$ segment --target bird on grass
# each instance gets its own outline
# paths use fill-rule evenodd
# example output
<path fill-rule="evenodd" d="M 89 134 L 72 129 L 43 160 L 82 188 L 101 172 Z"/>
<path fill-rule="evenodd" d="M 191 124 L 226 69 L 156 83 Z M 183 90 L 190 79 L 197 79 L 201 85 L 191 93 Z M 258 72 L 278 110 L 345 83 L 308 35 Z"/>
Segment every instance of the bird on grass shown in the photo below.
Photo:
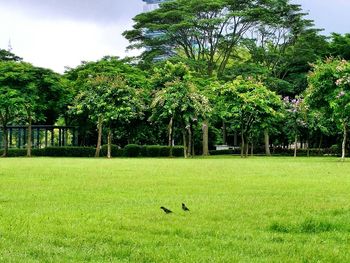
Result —
<path fill-rule="evenodd" d="M 186 212 L 190 211 L 189 208 L 188 209 L 184 203 L 182 203 L 182 209 Z"/>
<path fill-rule="evenodd" d="M 174 213 L 172 211 L 162 206 L 163 207 L 159 207 L 167 214 Z"/>

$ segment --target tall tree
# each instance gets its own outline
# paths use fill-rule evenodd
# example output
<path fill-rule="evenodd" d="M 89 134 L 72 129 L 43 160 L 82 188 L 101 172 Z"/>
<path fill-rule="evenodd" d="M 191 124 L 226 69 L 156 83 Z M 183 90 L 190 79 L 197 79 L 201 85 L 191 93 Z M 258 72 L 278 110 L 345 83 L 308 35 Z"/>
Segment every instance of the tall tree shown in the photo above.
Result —
<path fill-rule="evenodd" d="M 344 160 L 346 154 L 347 136 L 349 128 L 350 104 L 350 64 L 348 61 L 337 59 L 328 59 L 323 62 L 320 61 L 313 66 L 313 70 L 309 76 L 309 86 L 306 92 L 306 96 L 305 98 L 310 108 L 319 109 L 324 109 L 324 111 L 330 110 L 332 116 L 334 120 L 342 134 L 343 139 L 342 142 L 342 160 Z"/>
<path fill-rule="evenodd" d="M 221 75 L 235 51 L 243 39 L 249 37 L 248 33 L 253 31 L 266 24 L 283 27 L 292 21 L 294 26 L 303 15 L 299 5 L 290 4 L 289 0 L 275 1 L 269 1 L 257 0 L 249 1 L 233 0 L 176 0 L 174 1 L 164 2 L 157 10 L 139 15 L 134 18 L 135 23 L 134 29 L 124 32 L 124 36 L 133 44 L 129 48 L 152 47 L 144 52 L 146 53 L 153 52 L 155 49 L 166 54 L 170 46 L 176 51 L 179 56 L 186 57 L 188 61 L 196 67 L 197 71 L 211 76 L 215 71 L 218 75 Z M 159 36 L 151 37 L 146 32 L 160 32 Z"/>

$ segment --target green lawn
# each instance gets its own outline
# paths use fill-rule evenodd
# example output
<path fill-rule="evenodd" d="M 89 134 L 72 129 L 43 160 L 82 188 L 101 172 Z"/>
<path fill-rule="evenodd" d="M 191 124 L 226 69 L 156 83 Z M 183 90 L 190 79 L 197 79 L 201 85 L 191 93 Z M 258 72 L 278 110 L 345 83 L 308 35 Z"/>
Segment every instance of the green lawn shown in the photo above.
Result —
<path fill-rule="evenodd" d="M 235 157 L 214 157 L 205 159 L 69 159 L 36 158 L 0 159 L 0 262 L 350 262 L 350 162 L 342 163 L 333 158 L 262 158 L 242 159 Z M 159 209 L 163 205 L 173 210 L 174 214 L 166 215 Z M 192 211 L 187 214 L 180 209 L 183 201 Z"/>

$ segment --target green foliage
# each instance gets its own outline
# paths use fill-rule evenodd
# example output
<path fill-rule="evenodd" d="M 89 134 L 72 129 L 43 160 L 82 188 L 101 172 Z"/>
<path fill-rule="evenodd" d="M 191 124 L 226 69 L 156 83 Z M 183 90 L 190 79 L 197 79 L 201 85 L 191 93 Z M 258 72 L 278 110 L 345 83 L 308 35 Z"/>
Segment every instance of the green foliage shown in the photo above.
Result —
<path fill-rule="evenodd" d="M 173 157 L 184 157 L 184 147 L 182 146 L 174 146 L 173 148 L 172 146 L 172 151 Z"/>
<path fill-rule="evenodd" d="M 158 157 L 160 156 L 160 152 L 161 146 L 157 145 L 150 145 L 152 146 L 148 146 L 146 147 L 147 151 L 147 157 Z"/>
<path fill-rule="evenodd" d="M 169 55 L 169 47 L 177 51 L 178 56 L 185 57 L 190 65 L 203 74 L 211 76 L 216 72 L 220 76 L 244 38 L 253 34 L 263 27 L 285 31 L 290 35 L 297 34 L 304 23 L 302 23 L 304 14 L 299 5 L 291 4 L 286 0 L 277 2 L 271 1 L 253 1 L 247 2 L 243 1 L 209 0 L 176 0 L 174 1 L 167 1 L 160 5 L 160 9 L 138 15 L 134 18 L 135 24 L 134 29 L 124 32 L 124 36 L 131 42 L 130 48 L 148 47 L 143 55 L 143 59 L 152 59 L 152 54 L 156 56 L 163 55 Z M 152 32 L 163 32 L 158 36 L 152 36 Z M 278 37 L 278 33 L 269 33 L 270 36 Z"/>
<path fill-rule="evenodd" d="M 44 149 L 44 156 L 59 157 L 93 157 L 95 153 L 95 148 L 93 147 L 48 147 Z"/>
<path fill-rule="evenodd" d="M 244 152 L 247 156 L 247 147 L 249 140 L 253 137 L 257 127 L 263 128 L 266 124 L 283 117 L 280 111 L 282 105 L 280 97 L 268 89 L 261 83 L 251 78 L 245 79 L 240 77 L 233 81 L 216 87 L 215 86 L 213 92 L 218 95 L 217 97 L 217 110 L 221 115 L 222 118 L 231 122 L 236 129 L 240 130 L 243 139 L 242 144 L 242 157 Z"/>
<path fill-rule="evenodd" d="M 337 147 L 326 148 L 322 149 L 297 149 L 297 155 L 300 156 L 312 156 L 339 156 L 340 153 L 338 145 Z M 279 147 L 275 148 L 273 148 L 272 155 L 275 156 L 293 156 L 294 154 L 294 149 L 286 149 Z M 212 150 L 210 151 L 210 155 L 236 155 L 240 154 L 240 149 L 236 149 L 234 150 Z M 261 147 L 256 147 L 254 150 L 254 154 L 257 155 L 265 155 L 265 149 Z"/>
<path fill-rule="evenodd" d="M 318 112 L 322 112 L 327 117 L 331 117 L 338 127 L 339 131 L 342 131 L 343 135 L 342 154 L 342 158 L 345 158 L 346 145 L 347 141 L 347 134 L 349 127 L 350 117 L 350 62 L 338 59 L 328 59 L 323 62 L 320 61 L 313 66 L 313 70 L 309 76 L 309 86 L 306 92 L 306 100 L 312 111 L 313 109 Z"/>
<path fill-rule="evenodd" d="M 346 60 L 350 60 L 350 33 L 345 34 L 343 35 L 335 33 L 332 33 L 331 40 L 329 47 L 330 55 L 332 55 L 334 57 L 339 57 Z"/>
<path fill-rule="evenodd" d="M 124 151 L 124 156 L 129 157 L 139 157 L 141 152 L 141 146 L 134 144 L 129 144 L 125 146 Z"/>
<path fill-rule="evenodd" d="M 112 143 L 111 148 L 111 153 L 112 157 L 123 157 L 124 155 L 124 150 L 119 147 L 120 146 L 114 145 Z M 103 145 L 101 148 L 101 155 L 106 157 L 107 155 L 107 151 L 108 145 Z"/>
<path fill-rule="evenodd" d="M 210 151 L 210 155 L 214 155 L 212 156 L 219 155 L 228 155 L 239 154 L 240 152 L 240 150 L 237 151 L 229 149 L 227 150 L 212 150 Z"/>
<path fill-rule="evenodd" d="M 10 51 L 3 49 L 0 48 L 0 61 L 22 61 L 22 58 L 19 57 L 14 54 Z"/>

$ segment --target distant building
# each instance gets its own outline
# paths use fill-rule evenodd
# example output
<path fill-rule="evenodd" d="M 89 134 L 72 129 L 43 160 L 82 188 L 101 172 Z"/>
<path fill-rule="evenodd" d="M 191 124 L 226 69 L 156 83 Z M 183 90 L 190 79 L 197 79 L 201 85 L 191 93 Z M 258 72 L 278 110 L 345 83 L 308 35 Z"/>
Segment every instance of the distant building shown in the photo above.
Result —
<path fill-rule="evenodd" d="M 159 7 L 159 3 L 166 1 L 167 0 L 143 0 L 141 1 L 145 2 L 144 8 L 144 12 L 147 12 L 152 11 L 158 8 Z"/>
<path fill-rule="evenodd" d="M 143 9 L 144 12 L 149 12 L 159 8 L 159 4 L 169 0 L 141 0 L 145 3 Z M 164 49 L 165 53 L 164 55 L 161 55 L 154 58 L 154 61 L 161 61 L 166 59 L 173 55 L 174 53 L 171 47 L 167 46 L 165 46 L 161 48 Z M 149 32 L 145 32 L 145 36 L 151 38 L 157 38 L 162 37 L 163 33 L 162 32 L 154 31 L 147 31 Z M 150 50 L 150 48 L 146 48 L 149 50 Z"/>

